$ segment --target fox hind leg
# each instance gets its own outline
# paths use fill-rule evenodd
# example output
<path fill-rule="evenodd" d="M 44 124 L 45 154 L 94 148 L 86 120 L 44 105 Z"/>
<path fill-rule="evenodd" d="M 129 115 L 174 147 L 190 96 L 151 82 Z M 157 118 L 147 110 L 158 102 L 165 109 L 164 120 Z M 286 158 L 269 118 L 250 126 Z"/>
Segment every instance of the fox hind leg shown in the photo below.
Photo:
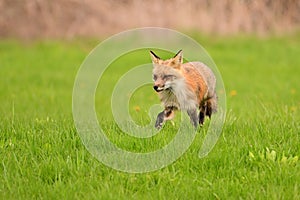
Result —
<path fill-rule="evenodd" d="M 207 105 L 205 104 L 200 107 L 199 118 L 199 124 L 202 126 L 204 123 L 205 118 L 207 111 Z"/>
<path fill-rule="evenodd" d="M 209 117 L 210 119 L 212 114 L 213 113 L 217 112 L 217 98 L 216 93 L 213 97 L 207 100 L 207 106 L 205 115 Z"/>
<path fill-rule="evenodd" d="M 199 124 L 202 125 L 204 124 L 205 116 L 208 116 L 210 118 L 213 113 L 217 112 L 217 97 L 215 93 L 211 98 L 207 99 L 205 103 L 202 106 L 201 104 L 199 115 Z"/>
<path fill-rule="evenodd" d="M 205 115 L 209 117 L 210 118 L 211 118 L 212 112 L 212 107 L 211 102 L 208 101 L 207 104 L 206 111 Z"/>

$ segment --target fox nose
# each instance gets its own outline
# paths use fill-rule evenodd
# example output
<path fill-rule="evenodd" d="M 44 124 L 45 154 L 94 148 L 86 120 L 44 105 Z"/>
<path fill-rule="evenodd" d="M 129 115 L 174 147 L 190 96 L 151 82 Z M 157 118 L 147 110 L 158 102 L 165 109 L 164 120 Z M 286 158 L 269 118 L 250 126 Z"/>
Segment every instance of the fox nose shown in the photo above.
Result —
<path fill-rule="evenodd" d="M 153 88 L 156 92 L 158 90 L 158 86 L 154 85 Z"/>

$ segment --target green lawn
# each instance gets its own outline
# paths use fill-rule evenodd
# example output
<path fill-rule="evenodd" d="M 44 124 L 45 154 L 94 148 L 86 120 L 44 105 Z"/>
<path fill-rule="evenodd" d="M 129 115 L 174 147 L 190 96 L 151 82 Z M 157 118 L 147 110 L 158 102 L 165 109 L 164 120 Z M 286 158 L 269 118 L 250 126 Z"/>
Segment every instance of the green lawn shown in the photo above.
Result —
<path fill-rule="evenodd" d="M 0 174 L 0 199 L 300 199 L 300 147 L 300 39 L 299 34 L 287 36 L 259 39 L 252 37 L 213 38 L 194 34 L 193 37 L 209 52 L 222 74 L 227 96 L 227 116 L 221 136 L 212 152 L 203 159 L 198 159 L 198 151 L 205 135 L 206 126 L 199 130 L 195 140 L 187 152 L 174 163 L 158 171 L 140 174 L 133 174 L 116 171 L 103 165 L 86 150 L 76 131 L 72 116 L 72 90 L 77 71 L 86 56 L 98 42 L 94 40 L 85 40 L 66 42 L 58 41 L 20 42 L 12 40 L 0 41 Z M 114 122 L 110 109 L 110 97 L 113 86 L 123 73 L 141 60 L 150 61 L 149 55 L 138 52 L 112 64 L 112 73 L 108 70 L 98 86 L 95 102 L 99 122 L 104 128 L 109 138 L 120 147 L 133 151 L 140 152 L 150 151 L 165 145 L 174 137 L 175 127 L 168 123 L 163 131 L 152 139 L 134 139 L 121 132 Z M 150 86 L 143 86 L 134 94 L 130 103 L 130 112 L 137 123 L 149 123 L 147 113 L 150 106 L 160 101 Z M 123 63 L 127 68 L 117 68 Z"/>

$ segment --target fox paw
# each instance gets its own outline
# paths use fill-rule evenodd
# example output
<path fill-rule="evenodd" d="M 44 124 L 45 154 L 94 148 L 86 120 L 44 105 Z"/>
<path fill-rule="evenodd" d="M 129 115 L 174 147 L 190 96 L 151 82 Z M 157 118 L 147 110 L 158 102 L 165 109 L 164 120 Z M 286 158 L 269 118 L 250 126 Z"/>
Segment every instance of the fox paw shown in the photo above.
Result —
<path fill-rule="evenodd" d="M 162 128 L 163 123 L 156 123 L 155 126 L 155 128 L 159 130 L 160 129 Z"/>

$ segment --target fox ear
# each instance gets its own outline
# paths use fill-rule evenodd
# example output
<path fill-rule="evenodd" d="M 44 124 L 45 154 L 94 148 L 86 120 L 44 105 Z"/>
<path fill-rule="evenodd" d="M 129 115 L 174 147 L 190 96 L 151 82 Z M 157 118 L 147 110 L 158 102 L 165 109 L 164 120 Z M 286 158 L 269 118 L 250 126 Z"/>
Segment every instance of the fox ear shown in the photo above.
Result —
<path fill-rule="evenodd" d="M 156 55 L 153 51 L 150 51 L 150 55 L 153 63 L 156 64 L 160 63 L 159 62 L 160 59 L 161 61 L 161 58 Z"/>
<path fill-rule="evenodd" d="M 177 54 L 173 57 L 173 61 L 174 60 L 176 64 L 182 64 L 183 62 L 182 50 L 179 50 Z"/>

